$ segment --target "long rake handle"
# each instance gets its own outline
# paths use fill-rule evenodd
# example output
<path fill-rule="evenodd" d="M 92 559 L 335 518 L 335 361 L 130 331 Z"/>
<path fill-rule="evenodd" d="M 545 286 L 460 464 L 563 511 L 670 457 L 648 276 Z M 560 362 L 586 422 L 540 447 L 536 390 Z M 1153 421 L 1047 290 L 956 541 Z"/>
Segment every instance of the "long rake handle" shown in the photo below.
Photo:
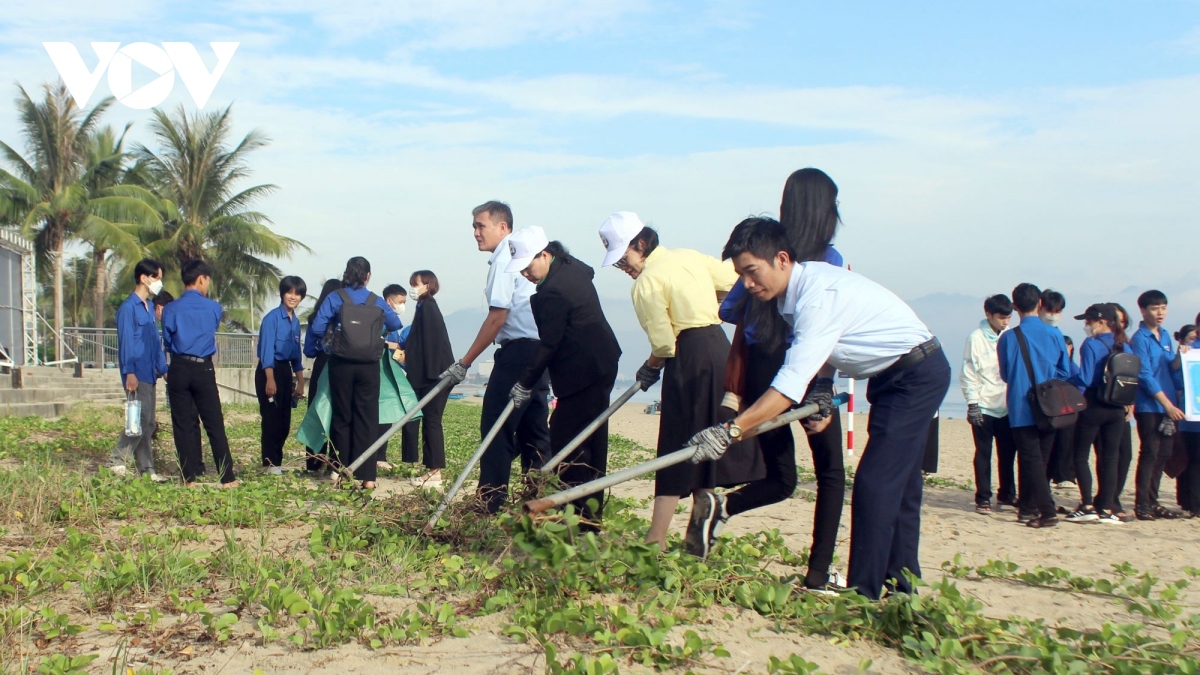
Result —
<path fill-rule="evenodd" d="M 695 453 L 693 445 L 643 463 L 568 489 L 550 496 L 527 502 L 524 507 L 527 512 L 537 513 L 566 504 L 651 472 L 667 468 L 691 459 Z M 817 412 L 820 408 L 815 404 L 810 404 L 794 410 L 787 412 L 744 432 L 741 438 L 744 440 L 781 427 L 808 417 Z M 840 394 L 833 399 L 835 408 L 844 404 L 849 397 L 845 394 Z"/>
<path fill-rule="evenodd" d="M 423 530 L 427 535 L 432 533 L 438 521 L 460 489 L 469 474 L 498 434 L 509 417 L 515 411 L 515 403 L 511 399 L 491 428 L 474 454 L 460 473 L 431 518 Z"/>
<path fill-rule="evenodd" d="M 585 441 L 606 421 L 633 397 L 637 393 L 642 390 L 640 383 L 635 383 L 615 401 L 598 417 L 586 427 L 569 443 L 545 464 L 539 471 L 546 473 L 551 472 L 577 448 Z"/>
<path fill-rule="evenodd" d="M 452 381 L 449 377 L 440 380 L 437 385 L 410 410 L 396 422 L 378 439 L 352 463 L 341 472 L 348 479 L 352 478 L 354 472 L 373 456 L 382 446 L 406 424 L 424 407 L 450 385 Z"/>

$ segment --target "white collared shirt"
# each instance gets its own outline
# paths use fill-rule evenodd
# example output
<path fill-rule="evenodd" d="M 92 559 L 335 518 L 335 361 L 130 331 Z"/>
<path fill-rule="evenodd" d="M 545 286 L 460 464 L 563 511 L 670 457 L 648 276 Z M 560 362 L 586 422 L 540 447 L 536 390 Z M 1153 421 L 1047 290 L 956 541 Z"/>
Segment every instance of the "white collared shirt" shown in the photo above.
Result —
<path fill-rule="evenodd" d="M 795 402 L 802 400 L 810 382 L 824 364 L 828 363 L 857 379 L 867 378 L 880 373 L 909 351 L 932 338 L 932 334 L 911 308 L 892 292 L 859 274 L 821 262 L 807 262 L 793 267 L 787 291 L 777 302 L 780 313 L 793 327 L 795 338 L 787 353 L 784 364 L 771 386 Z"/>
<path fill-rule="evenodd" d="M 536 291 L 536 286 L 518 273 L 508 273 L 504 271 L 512 258 L 508 236 L 496 248 L 490 259 L 485 294 L 489 307 L 508 310 L 508 315 L 496 339 L 497 343 L 518 339 L 538 339 L 539 335 L 530 305 L 530 299 Z"/>

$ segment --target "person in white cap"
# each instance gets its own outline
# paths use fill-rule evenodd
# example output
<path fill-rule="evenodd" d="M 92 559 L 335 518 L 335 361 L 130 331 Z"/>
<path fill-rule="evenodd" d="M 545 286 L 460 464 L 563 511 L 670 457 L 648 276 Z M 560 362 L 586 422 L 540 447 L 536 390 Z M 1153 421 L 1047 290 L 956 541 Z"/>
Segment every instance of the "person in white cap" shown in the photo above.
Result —
<path fill-rule="evenodd" d="M 513 257 L 505 272 L 519 272 L 538 288 L 530 302 L 540 339 L 534 360 L 509 395 L 520 408 L 526 405 L 537 382 L 548 372 L 558 403 L 549 422 L 551 452 L 556 454 L 607 408 L 617 374 L 621 352 L 617 339 L 604 314 L 593 282 L 594 270 L 569 254 L 561 243 L 548 241 L 541 227 L 528 227 L 514 234 L 509 240 Z M 561 464 L 560 478 L 566 485 L 578 485 L 603 476 L 607 469 L 608 426 L 606 421 Z M 574 502 L 575 510 L 585 518 L 584 529 L 595 529 L 600 522 L 602 500 L 591 497 Z"/>
<path fill-rule="evenodd" d="M 693 250 L 681 249 L 669 250 L 659 244 L 659 236 L 632 212 L 617 212 L 600 227 L 600 237 L 607 250 L 603 266 L 616 266 L 635 280 L 631 292 L 635 312 L 651 343 L 651 355 L 636 376 L 646 389 L 663 376 L 658 452 L 659 456 L 684 448 L 695 433 L 722 421 L 725 367 L 730 347 L 718 313 L 719 302 L 738 279 L 732 265 Z M 708 501 L 707 495 L 714 487 L 738 485 L 760 479 L 766 474 L 755 444 L 737 444 L 720 461 L 677 465 L 656 473 L 654 510 L 647 540 L 664 550 L 672 516 L 680 498 L 692 494 L 694 504 Z M 688 537 L 684 542 L 690 554 L 705 554 L 703 537 Z"/>
<path fill-rule="evenodd" d="M 513 256 L 509 240 L 512 234 L 512 213 L 509 205 L 496 201 L 490 201 L 473 209 L 473 231 L 479 250 L 491 253 L 485 294 L 490 310 L 472 345 L 461 359 L 440 375 L 439 379 L 449 377 L 455 385 L 465 380 L 469 367 L 493 343 L 499 346 L 494 355 L 494 366 L 485 391 L 481 421 L 481 435 L 487 435 L 507 405 L 510 391 L 532 362 L 540 344 L 538 330 L 529 304 L 536 287 L 516 272 L 505 271 Z M 549 446 L 548 411 L 549 383 L 544 375 L 531 385 L 529 403 L 509 417 L 480 460 L 479 494 L 489 513 L 497 513 L 507 500 L 513 459 L 520 455 L 523 472 L 542 465 L 548 457 Z"/>

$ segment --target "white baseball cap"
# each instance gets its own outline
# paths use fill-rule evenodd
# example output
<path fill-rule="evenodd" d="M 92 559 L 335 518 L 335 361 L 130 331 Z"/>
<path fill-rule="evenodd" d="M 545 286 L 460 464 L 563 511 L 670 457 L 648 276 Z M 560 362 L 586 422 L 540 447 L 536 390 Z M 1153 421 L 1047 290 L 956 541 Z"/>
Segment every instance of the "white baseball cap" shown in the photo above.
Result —
<path fill-rule="evenodd" d="M 600 237 L 607 250 L 602 267 L 610 266 L 616 263 L 625 253 L 629 245 L 645 226 L 636 214 L 632 212 L 621 211 L 612 214 L 601 226 L 599 231 Z"/>
<path fill-rule="evenodd" d="M 549 242 L 542 228 L 535 226 L 529 226 L 518 231 L 509 237 L 507 242 L 512 259 L 505 269 L 505 273 L 515 273 L 523 271 L 537 255 L 547 247 Z"/>

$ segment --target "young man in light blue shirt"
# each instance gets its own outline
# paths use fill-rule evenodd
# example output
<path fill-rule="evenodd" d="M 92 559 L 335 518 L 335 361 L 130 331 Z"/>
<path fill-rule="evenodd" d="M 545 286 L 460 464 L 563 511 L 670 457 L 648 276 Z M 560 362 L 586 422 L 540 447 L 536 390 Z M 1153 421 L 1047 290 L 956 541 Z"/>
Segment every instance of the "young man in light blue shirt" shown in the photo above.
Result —
<path fill-rule="evenodd" d="M 708 428 L 691 439 L 697 450 L 693 461 L 716 460 L 745 430 L 772 419 L 803 401 L 810 382 L 827 363 L 859 379 L 869 379 L 867 398 L 871 405 L 868 427 L 870 437 L 857 470 L 852 500 L 848 583 L 864 596 L 877 600 L 885 587 L 904 593 L 912 592 L 904 572 L 920 576 L 919 558 L 920 512 L 923 485 L 922 464 L 931 419 L 945 397 L 950 381 L 950 367 L 937 339 L 906 304 L 890 291 L 858 274 L 821 262 L 794 263 L 790 241 L 780 224 L 753 219 L 737 226 L 722 254 L 732 260 L 748 292 L 761 301 L 776 301 L 780 314 L 792 327 L 795 338 L 769 390 L 730 423 Z M 832 409 L 817 423 L 805 423 L 808 430 L 819 433 L 831 422 Z"/>

